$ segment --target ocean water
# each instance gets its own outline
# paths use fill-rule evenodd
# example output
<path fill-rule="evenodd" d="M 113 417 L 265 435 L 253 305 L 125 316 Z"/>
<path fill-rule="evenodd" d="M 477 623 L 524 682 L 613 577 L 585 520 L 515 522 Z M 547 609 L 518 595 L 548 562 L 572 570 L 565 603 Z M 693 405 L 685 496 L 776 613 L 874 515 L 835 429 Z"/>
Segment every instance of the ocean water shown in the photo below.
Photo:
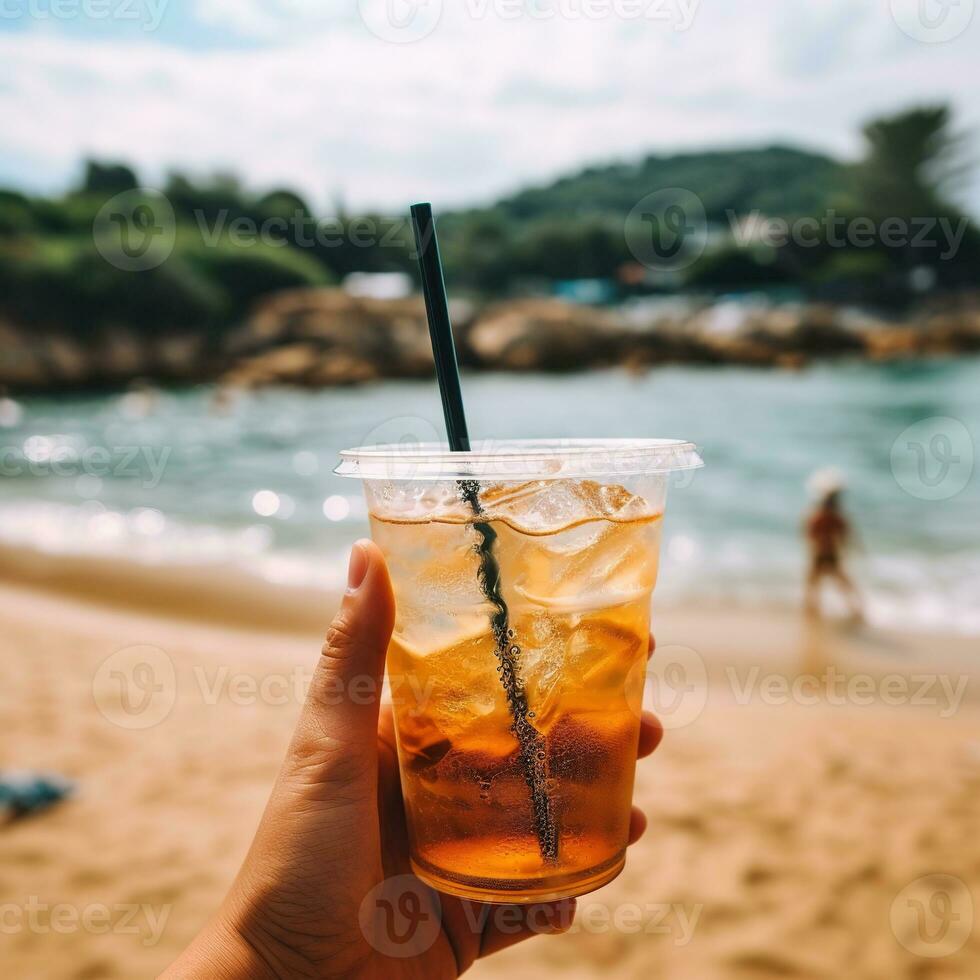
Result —
<path fill-rule="evenodd" d="M 807 483 L 814 471 L 834 466 L 846 482 L 846 506 L 860 537 L 851 568 L 866 596 L 872 623 L 980 633 L 980 472 L 972 463 L 980 438 L 980 358 L 905 365 L 834 364 L 789 373 L 739 368 L 662 368 L 637 378 L 617 371 L 559 376 L 470 375 L 463 378 L 471 431 L 476 438 L 656 436 L 692 439 L 702 448 L 707 468 L 680 478 L 669 499 L 658 602 L 799 605 L 805 555 L 799 528 L 810 499 Z M 220 402 L 212 389 L 0 400 L 0 543 L 60 554 L 97 554 L 173 568 L 230 562 L 278 585 L 336 585 L 344 580 L 347 548 L 368 526 L 358 484 L 332 475 L 338 450 L 371 442 L 442 438 L 439 397 L 434 382 L 387 382 L 359 388 L 319 391 L 267 390 Z"/>

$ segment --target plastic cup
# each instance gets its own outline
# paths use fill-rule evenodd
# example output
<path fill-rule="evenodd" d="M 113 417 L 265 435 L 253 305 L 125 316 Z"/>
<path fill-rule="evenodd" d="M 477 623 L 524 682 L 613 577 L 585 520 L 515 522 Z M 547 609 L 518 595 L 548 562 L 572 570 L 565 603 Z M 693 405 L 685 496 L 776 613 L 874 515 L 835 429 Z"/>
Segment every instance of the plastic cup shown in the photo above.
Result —
<path fill-rule="evenodd" d="M 650 599 L 656 581 L 662 522 L 670 473 L 703 465 L 693 444 L 672 440 L 558 440 L 483 444 L 464 454 L 433 444 L 364 447 L 343 452 L 338 474 L 363 479 L 374 539 L 386 556 L 396 595 L 397 617 L 387 662 L 413 871 L 441 892 L 486 902 L 538 902 L 584 894 L 612 880 L 624 867 L 650 626 Z"/>

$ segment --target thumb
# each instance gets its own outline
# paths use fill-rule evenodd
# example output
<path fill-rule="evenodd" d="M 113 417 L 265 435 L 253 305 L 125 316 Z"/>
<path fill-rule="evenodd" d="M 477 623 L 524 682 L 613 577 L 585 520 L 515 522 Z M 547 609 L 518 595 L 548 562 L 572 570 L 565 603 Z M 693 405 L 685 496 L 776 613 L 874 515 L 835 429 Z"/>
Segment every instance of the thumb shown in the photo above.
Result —
<path fill-rule="evenodd" d="M 385 657 L 395 618 L 395 605 L 391 583 L 382 553 L 374 542 L 364 539 L 354 544 L 350 555 L 347 592 L 328 631 L 309 691 L 294 745 L 306 767 L 317 758 L 320 764 L 329 767 L 340 766 L 344 772 L 370 773 L 375 770 L 377 755 L 377 730 Z M 339 776 L 334 772 L 320 775 Z"/>

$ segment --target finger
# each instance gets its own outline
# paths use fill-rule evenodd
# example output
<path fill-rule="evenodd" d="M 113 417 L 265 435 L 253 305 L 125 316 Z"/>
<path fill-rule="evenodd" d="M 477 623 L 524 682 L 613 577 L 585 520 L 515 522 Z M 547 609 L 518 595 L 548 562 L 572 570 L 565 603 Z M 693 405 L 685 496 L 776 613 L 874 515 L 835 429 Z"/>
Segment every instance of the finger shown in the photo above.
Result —
<path fill-rule="evenodd" d="M 647 828 L 648 822 L 646 815 L 639 808 L 634 806 L 631 810 L 628 839 L 628 844 L 631 845 L 637 842 L 643 835 Z"/>
<path fill-rule="evenodd" d="M 652 712 L 644 711 L 641 717 L 640 731 L 637 758 L 642 759 L 652 754 L 660 744 L 663 738 L 664 730 L 661 722 Z"/>
<path fill-rule="evenodd" d="M 551 903 L 544 903 L 525 906 L 491 906 L 480 949 L 480 958 L 500 951 L 534 936 L 560 934 L 567 931 L 571 926 L 575 915 L 576 903 L 574 899 L 566 899 Z"/>
<path fill-rule="evenodd" d="M 385 656 L 394 621 L 394 600 L 391 584 L 382 554 L 372 542 L 362 539 L 352 549 L 348 573 L 348 588 L 340 608 L 329 629 L 312 681 L 296 737 L 306 764 L 315 762 L 315 752 L 325 752 L 356 769 L 363 765 L 370 769 L 376 761 L 378 719 Z"/>

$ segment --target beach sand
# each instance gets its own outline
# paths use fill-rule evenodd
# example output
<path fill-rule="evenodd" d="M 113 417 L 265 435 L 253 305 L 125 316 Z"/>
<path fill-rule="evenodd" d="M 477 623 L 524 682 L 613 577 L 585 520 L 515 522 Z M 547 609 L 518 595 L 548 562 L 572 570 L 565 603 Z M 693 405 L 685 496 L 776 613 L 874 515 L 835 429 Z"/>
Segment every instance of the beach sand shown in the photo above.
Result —
<path fill-rule="evenodd" d="M 661 749 L 639 767 L 636 796 L 651 824 L 618 880 L 582 900 L 574 934 L 536 940 L 476 965 L 473 978 L 515 977 L 718 978 L 862 978 L 886 980 L 980 977 L 980 927 L 974 929 L 969 895 L 980 897 L 980 687 L 975 680 L 976 639 L 892 633 L 834 625 L 819 628 L 777 611 L 667 610 L 654 616 L 665 680 L 684 689 Z M 215 908 L 246 851 L 298 712 L 302 683 L 316 659 L 331 607 L 325 600 L 286 603 L 279 619 L 195 601 L 186 608 L 144 610 L 93 602 L 80 581 L 65 594 L 8 584 L 0 588 L 0 766 L 56 770 L 79 781 L 77 796 L 47 813 L 0 829 L 0 976 L 89 980 L 153 976 L 176 955 Z M 176 699 L 145 686 L 152 708 L 130 715 L 109 696 L 112 669 L 124 669 L 131 656 L 174 671 Z M 788 698 L 778 678 L 824 675 L 820 694 L 808 683 Z M 152 727 L 136 727 L 169 709 Z M 848 677 L 860 682 L 844 698 Z"/>

